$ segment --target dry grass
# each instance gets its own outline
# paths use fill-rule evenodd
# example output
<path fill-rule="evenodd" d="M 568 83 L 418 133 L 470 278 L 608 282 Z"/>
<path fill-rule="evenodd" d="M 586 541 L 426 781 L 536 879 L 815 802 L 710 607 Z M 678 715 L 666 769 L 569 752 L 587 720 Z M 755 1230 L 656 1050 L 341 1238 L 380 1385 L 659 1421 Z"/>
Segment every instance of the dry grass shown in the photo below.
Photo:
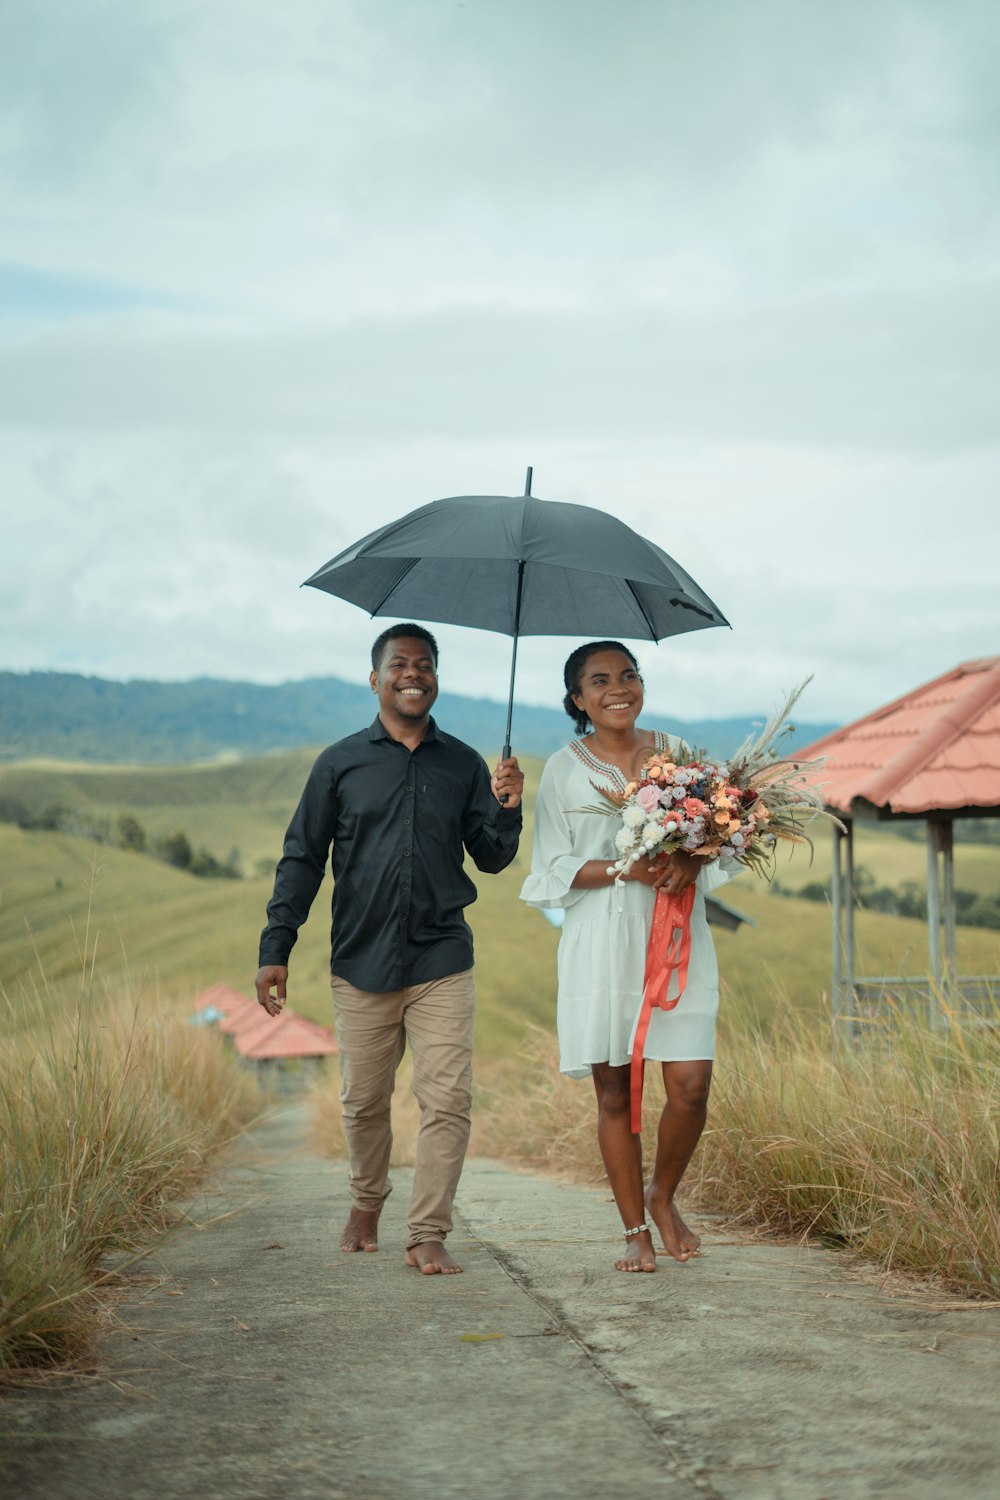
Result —
<path fill-rule="evenodd" d="M 972 1027 L 945 1013 L 940 1026 L 932 1029 L 923 1020 L 898 1016 L 884 1030 L 853 1047 L 834 1047 L 829 1034 L 809 1030 L 791 1014 L 766 1037 L 744 1030 L 728 1039 L 710 1124 L 697 1160 L 693 1185 L 703 1197 L 747 1223 L 784 1233 L 814 1235 L 858 1250 L 884 1268 L 930 1275 L 959 1290 L 996 1298 L 1000 1291 L 1000 1013 L 988 1027 Z"/>
<path fill-rule="evenodd" d="M 812 1236 L 854 1249 L 883 1268 L 929 1276 L 961 1292 L 998 1297 L 1000 1288 L 1000 1025 L 974 1029 L 947 1015 L 938 1029 L 903 1019 L 852 1049 L 834 1048 L 829 1031 L 788 1013 L 765 1036 L 746 1026 L 723 1035 L 707 1128 L 684 1188 L 705 1207 L 721 1209 L 748 1226 L 781 1235 Z M 494 1078 L 478 1109 L 474 1150 L 578 1180 L 601 1180 L 592 1089 L 558 1076 L 555 1040 L 540 1031 L 520 1057 Z M 644 1138 L 649 1156 L 662 1099 L 650 1068 L 644 1103 Z"/>
<path fill-rule="evenodd" d="M 0 1065 L 0 1214 L 2 1249 L 0 1276 L 0 1372 L 60 1362 L 84 1352 L 92 1335 L 103 1258 L 111 1251 L 133 1251 L 169 1220 L 169 1201 L 192 1186 L 203 1172 L 207 1156 L 259 1112 L 260 1096 L 255 1079 L 242 1070 L 223 1038 L 205 1029 L 193 1030 L 175 1008 L 153 1002 L 137 1008 L 124 997 L 96 1000 L 86 988 L 56 1021 L 54 997 L 46 996 L 45 1015 L 13 1041 Z"/>

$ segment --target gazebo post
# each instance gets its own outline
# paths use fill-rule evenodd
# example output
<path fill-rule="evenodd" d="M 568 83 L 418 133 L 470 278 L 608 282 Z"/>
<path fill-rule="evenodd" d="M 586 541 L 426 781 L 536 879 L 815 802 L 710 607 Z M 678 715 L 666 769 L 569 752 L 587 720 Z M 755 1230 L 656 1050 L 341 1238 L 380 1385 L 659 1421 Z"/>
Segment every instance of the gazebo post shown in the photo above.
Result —
<path fill-rule="evenodd" d="M 845 991 L 849 1009 L 848 1033 L 853 1041 L 856 1035 L 857 1009 L 857 997 L 855 987 L 856 970 L 855 919 L 856 902 L 853 842 L 853 818 L 843 818 L 846 834 L 843 839 L 845 862 L 844 923 L 845 933 L 843 986 Z"/>
<path fill-rule="evenodd" d="M 957 972 L 956 961 L 956 918 L 954 872 L 954 820 L 949 818 L 937 826 L 943 861 L 944 952 L 944 972 L 946 985 L 953 990 Z"/>
<path fill-rule="evenodd" d="M 928 1022 L 933 1026 L 938 1016 L 938 999 L 940 995 L 943 977 L 941 934 L 941 908 L 938 872 L 938 825 L 932 820 L 928 820 L 927 829 L 927 911 L 929 966 Z"/>
<path fill-rule="evenodd" d="M 832 929 L 832 996 L 835 1040 L 840 1040 L 840 1025 L 842 1018 L 842 930 L 841 832 L 835 823 L 832 828 L 833 839 L 831 881 Z"/>
<path fill-rule="evenodd" d="M 834 1035 L 840 1035 L 840 1012 L 841 1004 L 840 981 L 841 956 L 840 937 L 841 924 L 840 875 L 840 829 L 835 822 L 831 832 L 834 837 L 834 845 L 831 869 L 831 928 L 834 939 L 834 951 L 832 951 L 832 988 L 834 992 Z"/>

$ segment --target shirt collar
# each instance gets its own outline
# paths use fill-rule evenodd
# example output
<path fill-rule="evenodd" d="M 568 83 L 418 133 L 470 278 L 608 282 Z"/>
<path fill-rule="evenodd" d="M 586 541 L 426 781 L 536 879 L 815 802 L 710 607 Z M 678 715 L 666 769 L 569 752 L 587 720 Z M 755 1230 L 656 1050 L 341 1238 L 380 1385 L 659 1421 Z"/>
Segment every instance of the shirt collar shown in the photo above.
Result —
<path fill-rule="evenodd" d="M 377 714 L 367 731 L 367 735 L 370 741 L 387 740 L 394 743 L 398 743 L 387 731 L 379 716 Z M 427 731 L 422 742 L 425 743 L 439 739 L 439 733 L 434 718 L 430 717 Z"/>

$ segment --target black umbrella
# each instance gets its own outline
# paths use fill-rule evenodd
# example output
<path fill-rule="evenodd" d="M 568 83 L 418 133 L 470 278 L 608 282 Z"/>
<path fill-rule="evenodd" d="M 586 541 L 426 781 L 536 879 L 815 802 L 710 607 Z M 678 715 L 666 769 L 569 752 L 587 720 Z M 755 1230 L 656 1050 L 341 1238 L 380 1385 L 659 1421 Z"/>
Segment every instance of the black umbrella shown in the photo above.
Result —
<path fill-rule="evenodd" d="M 728 623 L 714 603 L 670 556 L 610 514 L 584 506 L 546 501 L 532 496 L 530 467 L 523 496 L 462 496 L 436 500 L 367 535 L 321 567 L 304 582 L 366 609 L 371 616 L 385 615 L 481 628 L 514 637 L 504 757 L 510 756 L 510 736 L 518 638 L 521 634 L 658 639 Z"/>

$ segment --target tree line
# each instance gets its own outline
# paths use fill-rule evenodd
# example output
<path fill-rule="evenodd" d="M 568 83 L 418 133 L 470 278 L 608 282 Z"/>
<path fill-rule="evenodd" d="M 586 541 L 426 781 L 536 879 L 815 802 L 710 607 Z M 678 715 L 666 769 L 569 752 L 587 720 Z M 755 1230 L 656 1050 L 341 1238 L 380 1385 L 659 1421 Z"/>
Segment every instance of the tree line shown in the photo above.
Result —
<path fill-rule="evenodd" d="M 126 812 L 113 817 L 108 814 L 97 815 L 53 803 L 34 813 L 14 798 L 0 798 L 0 821 L 12 823 L 28 831 L 55 831 L 138 854 L 147 855 L 201 878 L 242 879 L 244 874 L 238 847 L 231 849 L 225 860 L 220 860 L 203 845 L 195 849 L 185 832 L 178 830 L 165 835 L 151 836 L 134 814 Z"/>
<path fill-rule="evenodd" d="M 858 909 L 883 912 L 895 916 L 910 917 L 927 921 L 927 893 L 914 881 L 904 881 L 899 886 L 879 885 L 874 875 L 866 866 L 858 864 L 854 872 L 855 900 Z M 1000 930 L 1000 895 L 992 895 L 956 888 L 955 893 L 956 921 L 959 925 Z M 785 887 L 776 879 L 770 889 L 783 896 L 830 904 L 832 896 L 832 880 L 810 882 L 797 889 Z"/>

